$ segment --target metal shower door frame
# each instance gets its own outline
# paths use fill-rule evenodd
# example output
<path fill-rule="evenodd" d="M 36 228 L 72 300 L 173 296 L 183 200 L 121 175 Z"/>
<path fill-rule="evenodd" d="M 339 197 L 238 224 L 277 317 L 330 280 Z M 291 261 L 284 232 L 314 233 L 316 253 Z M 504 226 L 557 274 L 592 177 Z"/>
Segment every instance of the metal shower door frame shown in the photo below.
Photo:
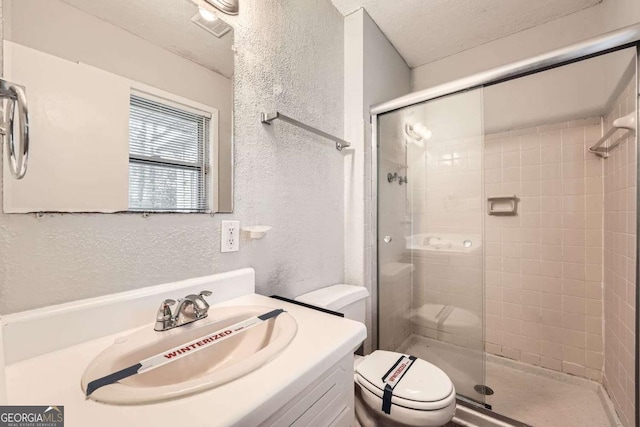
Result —
<path fill-rule="evenodd" d="M 639 334 L 640 326 L 640 315 L 638 311 L 640 307 L 640 264 L 639 260 L 640 250 L 640 234 L 639 236 L 640 216 L 638 213 L 638 202 L 640 199 L 640 173 L 638 173 L 640 166 L 640 151 L 638 148 L 640 144 L 640 131 L 636 128 L 636 231 L 636 264 L 635 273 L 636 271 L 635 284 L 636 297 L 635 306 L 635 350 L 635 425 L 640 426 L 640 338 Z M 636 45 L 636 123 L 640 123 L 640 41 Z"/>
<path fill-rule="evenodd" d="M 490 86 L 585 60 L 628 48 L 636 47 L 636 113 L 640 124 L 640 23 L 540 55 L 417 92 L 371 107 L 370 114 L 372 127 L 371 162 L 371 178 L 375 177 L 377 183 L 372 206 L 376 206 L 375 221 L 371 222 L 375 229 L 373 233 L 376 238 L 376 249 L 371 254 L 371 273 L 375 272 L 375 276 L 372 280 L 372 337 L 373 349 L 378 349 L 378 314 L 379 310 L 378 289 L 379 285 L 378 270 L 378 218 L 379 188 L 377 155 L 378 145 L 378 116 L 392 111 L 466 91 Z M 639 287 L 640 269 L 640 216 L 636 215 L 637 219 L 636 236 L 636 328 L 635 335 L 636 343 L 635 366 L 635 425 L 640 427 L 640 333 L 640 316 L 637 311 L 640 306 L 640 291 Z M 637 200 L 640 200 L 640 173 L 637 173 Z M 640 132 L 636 131 L 636 147 L 640 146 Z M 640 168 L 640 149 L 637 149 L 637 167 Z"/>

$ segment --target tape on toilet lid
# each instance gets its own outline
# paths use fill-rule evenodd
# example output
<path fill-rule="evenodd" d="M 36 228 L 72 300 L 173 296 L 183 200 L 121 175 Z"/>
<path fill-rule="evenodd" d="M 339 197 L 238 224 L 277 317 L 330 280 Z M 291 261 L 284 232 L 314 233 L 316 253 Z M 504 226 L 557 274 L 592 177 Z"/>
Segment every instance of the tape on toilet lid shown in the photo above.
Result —
<path fill-rule="evenodd" d="M 382 411 L 387 414 L 390 414 L 391 408 L 391 401 L 393 394 L 393 390 L 411 367 L 417 358 L 413 356 L 402 355 L 382 378 L 382 380 L 385 385 L 383 394 Z"/>

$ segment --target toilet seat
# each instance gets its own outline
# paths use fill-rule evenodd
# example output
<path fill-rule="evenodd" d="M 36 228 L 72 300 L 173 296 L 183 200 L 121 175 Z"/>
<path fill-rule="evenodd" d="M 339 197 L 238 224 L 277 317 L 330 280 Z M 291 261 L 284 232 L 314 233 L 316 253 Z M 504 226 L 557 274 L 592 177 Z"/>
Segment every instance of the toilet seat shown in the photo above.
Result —
<path fill-rule="evenodd" d="M 419 411 L 435 411 L 447 408 L 455 403 L 455 389 L 449 377 L 439 368 L 421 359 L 417 359 L 394 389 L 391 404 L 402 408 Z M 356 367 L 355 376 L 358 384 L 380 400 L 377 410 L 381 410 L 385 384 L 382 378 L 403 354 L 394 352 L 377 350 L 366 357 Z"/>

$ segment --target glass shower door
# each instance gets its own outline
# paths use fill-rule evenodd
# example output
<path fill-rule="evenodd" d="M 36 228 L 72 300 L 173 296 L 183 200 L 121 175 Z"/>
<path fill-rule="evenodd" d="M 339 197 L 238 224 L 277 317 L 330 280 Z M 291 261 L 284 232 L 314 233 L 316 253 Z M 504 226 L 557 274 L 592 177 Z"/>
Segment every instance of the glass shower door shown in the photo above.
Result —
<path fill-rule="evenodd" d="M 483 89 L 476 89 L 411 106 L 378 116 L 378 349 L 408 353 L 426 360 L 443 369 L 453 381 L 458 394 L 483 403 L 485 396 L 477 391 L 484 382 L 484 267 L 482 230 L 485 206 L 483 195 Z"/>

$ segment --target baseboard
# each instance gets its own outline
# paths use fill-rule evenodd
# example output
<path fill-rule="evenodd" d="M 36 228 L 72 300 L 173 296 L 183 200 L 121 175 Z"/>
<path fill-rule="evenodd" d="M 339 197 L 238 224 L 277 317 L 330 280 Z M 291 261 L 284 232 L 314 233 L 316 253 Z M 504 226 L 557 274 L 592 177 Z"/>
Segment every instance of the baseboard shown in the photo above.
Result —
<path fill-rule="evenodd" d="M 522 372 L 529 373 L 548 378 L 571 385 L 578 386 L 596 391 L 601 384 L 595 381 L 565 373 L 515 360 L 487 353 L 486 358 L 487 362 L 496 364 L 518 370 Z"/>

